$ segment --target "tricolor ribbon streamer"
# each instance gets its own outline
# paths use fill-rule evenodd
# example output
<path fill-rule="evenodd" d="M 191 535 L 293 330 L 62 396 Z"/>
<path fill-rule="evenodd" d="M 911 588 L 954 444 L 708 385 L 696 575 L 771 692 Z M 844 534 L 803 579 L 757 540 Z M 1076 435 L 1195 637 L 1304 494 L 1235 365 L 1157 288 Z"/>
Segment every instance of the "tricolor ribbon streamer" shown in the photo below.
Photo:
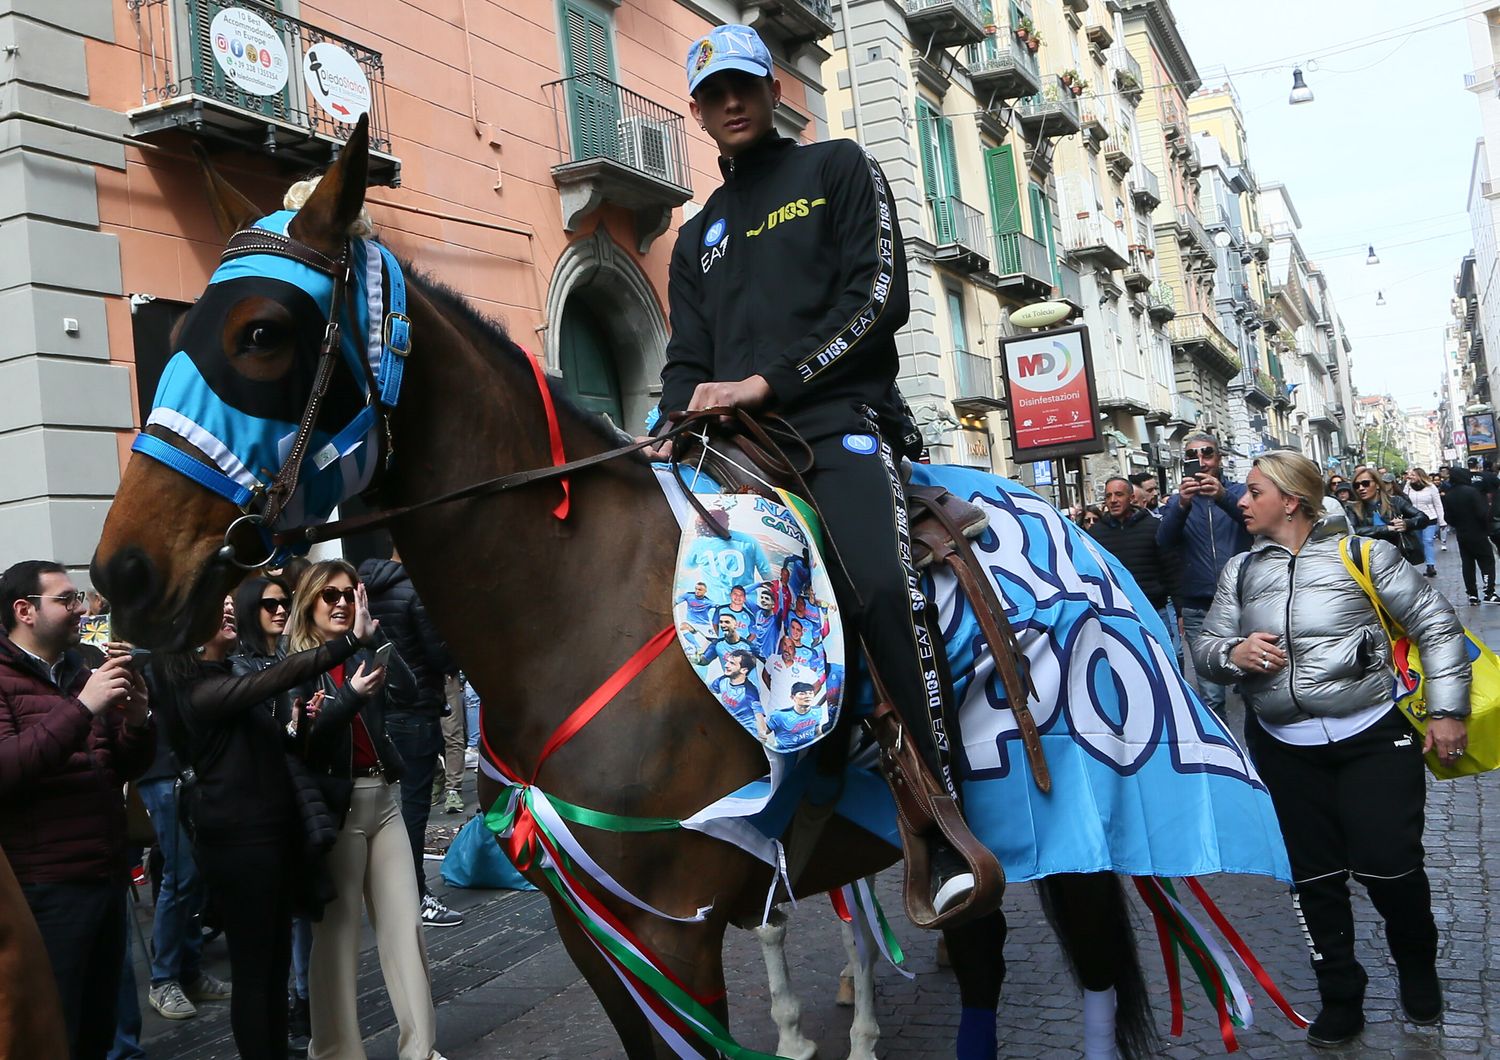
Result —
<path fill-rule="evenodd" d="M 1178 951 L 1185 957 L 1214 1007 L 1227 1053 L 1238 1050 L 1234 1029 L 1253 1025 L 1253 1007 L 1250 999 L 1223 946 L 1185 909 L 1170 881 L 1154 878 L 1131 877 L 1134 884 L 1153 917 L 1168 981 L 1171 1010 L 1171 1036 L 1183 1034 L 1184 1004 L 1179 974 Z M 1185 883 L 1228 942 L 1230 948 L 1266 991 L 1270 998 L 1295 1026 L 1306 1027 L 1309 1022 L 1293 1009 L 1244 941 L 1196 880 L 1189 878 Z"/>
<path fill-rule="evenodd" d="M 904 977 L 914 980 L 914 974 L 905 967 L 905 956 L 868 879 L 860 879 L 829 893 L 835 912 L 841 920 L 854 926 L 855 940 L 861 963 L 868 963 L 870 959 L 867 949 L 867 939 L 873 939 L 881 956 Z"/>

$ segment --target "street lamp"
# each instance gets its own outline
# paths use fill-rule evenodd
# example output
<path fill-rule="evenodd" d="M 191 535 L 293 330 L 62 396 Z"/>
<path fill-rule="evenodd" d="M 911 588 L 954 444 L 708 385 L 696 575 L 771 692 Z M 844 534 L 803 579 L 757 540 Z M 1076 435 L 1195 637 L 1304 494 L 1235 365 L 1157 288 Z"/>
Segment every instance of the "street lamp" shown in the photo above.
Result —
<path fill-rule="evenodd" d="M 1294 67 L 1292 90 L 1289 96 L 1289 104 L 1294 105 L 1308 103 L 1314 101 L 1314 95 L 1311 89 L 1306 85 L 1301 66 Z"/>
<path fill-rule="evenodd" d="M 1385 306 L 1387 303 L 1383 296 L 1383 292 L 1377 290 L 1377 295 L 1376 306 Z"/>
<path fill-rule="evenodd" d="M 1368 249 L 1368 255 L 1366 261 L 1366 265 L 1378 265 L 1380 260 L 1373 247 L 1371 244 Z"/>

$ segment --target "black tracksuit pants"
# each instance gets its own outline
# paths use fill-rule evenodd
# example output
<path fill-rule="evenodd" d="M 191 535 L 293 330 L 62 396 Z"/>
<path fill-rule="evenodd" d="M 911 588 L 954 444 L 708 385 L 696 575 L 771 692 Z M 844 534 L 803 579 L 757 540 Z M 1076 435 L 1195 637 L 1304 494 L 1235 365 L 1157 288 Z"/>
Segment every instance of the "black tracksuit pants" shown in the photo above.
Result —
<path fill-rule="evenodd" d="M 1363 884 L 1385 924 L 1387 942 L 1401 976 L 1433 974 L 1438 942 L 1422 845 L 1426 777 L 1420 737 L 1394 706 L 1387 716 L 1361 733 L 1328 745 L 1296 746 L 1278 741 L 1251 718 L 1246 725 L 1248 749 L 1273 801 L 1288 850 L 1294 882 L 1294 899 L 1304 926 L 1323 1003 L 1362 1003 L 1367 975 L 1355 956 L 1353 915 L 1347 881 L 1351 874 Z"/>
<path fill-rule="evenodd" d="M 946 770 L 951 721 L 944 708 L 938 656 L 943 646 L 930 634 L 922 617 L 927 605 L 912 561 L 905 500 L 892 447 L 876 430 L 870 417 L 860 414 L 851 421 L 814 432 L 799 424 L 814 453 L 814 467 L 806 479 L 844 569 L 832 556 L 824 555 L 845 623 L 846 652 L 851 666 L 862 638 L 895 707 L 935 776 L 957 797 L 956 784 Z"/>
<path fill-rule="evenodd" d="M 1478 586 L 1475 572 L 1476 566 L 1484 578 L 1486 592 L 1493 591 L 1495 584 L 1495 553 L 1489 540 L 1483 537 L 1465 537 L 1461 536 L 1457 538 L 1465 587 L 1468 595 L 1474 597 L 1479 595 Z"/>

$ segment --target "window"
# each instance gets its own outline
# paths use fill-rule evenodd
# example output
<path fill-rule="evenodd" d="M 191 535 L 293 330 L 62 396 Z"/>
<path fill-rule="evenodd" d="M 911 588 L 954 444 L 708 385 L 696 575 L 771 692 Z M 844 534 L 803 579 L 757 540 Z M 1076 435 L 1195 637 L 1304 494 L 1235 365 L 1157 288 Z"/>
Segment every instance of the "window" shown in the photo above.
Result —
<path fill-rule="evenodd" d="M 567 79 L 568 110 L 574 159 L 619 156 L 620 103 L 617 91 L 610 19 L 607 14 L 579 0 L 563 0 L 560 9 L 560 24 L 563 47 L 563 73 Z"/>
<path fill-rule="evenodd" d="M 968 348 L 966 330 L 964 319 L 962 294 L 957 290 L 950 287 L 944 287 L 945 292 L 953 350 L 967 352 Z"/>

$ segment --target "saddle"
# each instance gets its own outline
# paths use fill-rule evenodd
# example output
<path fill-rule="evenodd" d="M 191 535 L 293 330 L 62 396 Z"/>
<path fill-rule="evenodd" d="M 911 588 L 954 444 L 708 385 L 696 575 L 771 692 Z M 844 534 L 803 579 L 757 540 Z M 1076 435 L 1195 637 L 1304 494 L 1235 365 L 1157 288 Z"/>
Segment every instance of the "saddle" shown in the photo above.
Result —
<path fill-rule="evenodd" d="M 920 928 L 942 929 L 986 913 L 997 906 L 1005 878 L 997 860 L 970 833 L 953 798 L 936 779 L 913 743 L 905 737 L 904 725 L 884 691 L 874 659 L 869 666 L 877 691 L 877 706 L 867 726 L 880 748 L 880 763 L 896 803 L 905 864 L 905 898 L 908 915 Z M 970 604 L 991 650 L 1037 786 L 1043 792 L 1050 791 L 1051 781 L 1038 730 L 1028 705 L 1035 692 L 1019 642 L 970 545 L 989 526 L 985 511 L 940 487 L 911 486 L 909 463 L 903 461 L 901 471 L 906 495 L 914 565 L 921 570 L 938 563 L 950 569 Z M 775 489 L 781 488 L 813 504 L 803 476 L 813 465 L 812 451 L 789 426 L 775 420 L 761 421 L 739 413 L 741 431 L 728 435 L 719 426 L 717 410 L 702 421 L 709 426 L 710 442 L 706 451 L 693 433 L 678 435 L 676 460 L 704 469 L 727 493 L 754 493 L 776 500 Z M 931 904 L 928 837 L 937 829 L 975 872 L 976 886 L 968 901 L 939 915 Z M 788 858 L 793 867 L 808 855 L 815 835 L 800 843 L 796 828 L 789 842 Z M 690 492 L 690 502 L 702 507 Z"/>

